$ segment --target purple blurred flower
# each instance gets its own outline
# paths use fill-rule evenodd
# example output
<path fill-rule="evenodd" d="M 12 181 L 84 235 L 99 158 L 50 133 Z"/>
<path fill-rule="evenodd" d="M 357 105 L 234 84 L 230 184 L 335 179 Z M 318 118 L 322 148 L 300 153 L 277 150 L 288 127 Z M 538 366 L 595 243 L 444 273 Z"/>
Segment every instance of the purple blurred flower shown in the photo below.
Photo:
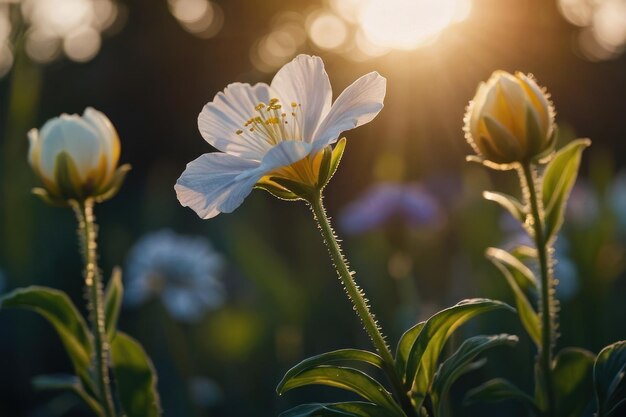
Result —
<path fill-rule="evenodd" d="M 609 189 L 609 201 L 612 209 L 618 221 L 618 225 L 622 231 L 626 230 L 626 171 L 622 171 L 614 179 Z"/>
<path fill-rule="evenodd" d="M 214 380 L 200 376 L 191 378 L 189 385 L 191 397 L 195 404 L 203 408 L 209 408 L 214 406 L 222 400 L 223 395 L 222 390 L 218 384 Z"/>
<path fill-rule="evenodd" d="M 181 236 L 170 230 L 164 230 L 148 234 L 139 240 L 132 249 L 127 262 L 126 275 L 127 279 L 125 295 L 126 306 L 139 306 L 153 297 L 160 297 L 170 314 L 178 320 L 191 322 L 199 320 L 206 311 L 219 307 L 224 302 L 224 287 L 218 278 L 223 265 L 223 257 L 214 251 L 209 241 L 205 238 Z"/>
<path fill-rule="evenodd" d="M 573 188 L 568 202 L 566 208 L 566 219 L 576 225 L 585 226 L 589 226 L 597 221 L 600 215 L 600 203 L 596 192 L 590 183 L 583 179 L 579 179 Z"/>
<path fill-rule="evenodd" d="M 353 234 L 364 233 L 381 227 L 393 219 L 400 220 L 410 227 L 416 227 L 438 225 L 441 221 L 440 207 L 435 198 L 421 186 L 415 183 L 402 184 L 398 183 L 381 183 L 373 186 L 362 196 L 357 200 L 349 204 L 342 212 L 339 217 L 340 226 L 346 233 Z"/>

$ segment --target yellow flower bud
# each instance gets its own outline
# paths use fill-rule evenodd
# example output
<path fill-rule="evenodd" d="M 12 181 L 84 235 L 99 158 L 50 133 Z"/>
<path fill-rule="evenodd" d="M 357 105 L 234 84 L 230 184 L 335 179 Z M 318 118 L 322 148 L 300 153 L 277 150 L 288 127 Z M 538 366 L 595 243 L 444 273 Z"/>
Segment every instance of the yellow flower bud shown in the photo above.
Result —
<path fill-rule="evenodd" d="M 538 86 L 533 77 L 517 72 L 513 75 L 504 71 L 495 71 L 488 81 L 480 84 L 473 100 L 469 104 L 464 120 L 465 124 L 464 129 L 467 141 L 485 162 L 497 168 L 509 168 L 516 163 L 526 163 L 544 158 L 553 151 L 555 142 L 554 108 L 543 88 Z"/>
<path fill-rule="evenodd" d="M 120 152 L 120 143 L 118 135 L 110 120 L 102 113 L 92 108 L 87 108 L 82 116 L 65 114 L 47 121 L 41 129 L 33 129 L 27 132 L 30 144 L 28 158 L 29 163 L 44 185 L 44 189 L 35 189 L 34 192 L 49 202 L 64 205 L 70 200 L 82 201 L 91 197 L 100 201 L 111 197 L 118 190 L 129 167 L 128 165 L 117 168 Z"/>

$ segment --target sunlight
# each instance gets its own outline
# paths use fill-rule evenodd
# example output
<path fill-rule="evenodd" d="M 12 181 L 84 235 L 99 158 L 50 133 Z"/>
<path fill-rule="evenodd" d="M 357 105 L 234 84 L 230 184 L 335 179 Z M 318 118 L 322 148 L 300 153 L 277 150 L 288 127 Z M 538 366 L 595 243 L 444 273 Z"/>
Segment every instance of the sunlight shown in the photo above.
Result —
<path fill-rule="evenodd" d="M 471 6 L 470 0 L 372 0 L 364 5 L 359 20 L 365 34 L 372 43 L 396 49 L 414 49 L 432 42 L 447 27 L 456 21 L 464 20 L 469 13 Z"/>

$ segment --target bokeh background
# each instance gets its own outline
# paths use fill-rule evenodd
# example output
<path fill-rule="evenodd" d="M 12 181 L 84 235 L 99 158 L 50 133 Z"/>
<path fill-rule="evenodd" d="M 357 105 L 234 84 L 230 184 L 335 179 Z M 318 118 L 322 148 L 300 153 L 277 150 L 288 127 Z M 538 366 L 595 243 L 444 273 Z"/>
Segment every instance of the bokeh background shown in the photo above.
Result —
<path fill-rule="evenodd" d="M 461 118 L 478 84 L 496 69 L 530 71 L 548 89 L 557 108 L 561 144 L 576 137 L 592 137 L 567 214 L 567 224 L 557 244 L 559 289 L 562 311 L 560 347 L 581 346 L 596 352 L 603 346 L 626 337 L 626 171 L 622 171 L 626 162 L 626 0 L 330 0 L 326 1 L 172 0 L 0 0 L 0 292 L 36 283 L 66 290 L 77 304 L 84 305 L 80 262 L 72 211 L 48 207 L 29 193 L 36 181 L 27 164 L 27 131 L 62 113 L 80 113 L 89 105 L 106 113 L 118 129 L 122 143 L 122 162 L 134 165 L 118 197 L 95 208 L 100 225 L 100 262 L 106 276 L 119 264 L 129 291 L 119 326 L 140 340 L 155 363 L 165 416 L 273 416 L 299 403 L 347 398 L 331 389 L 306 388 L 278 397 L 273 390 L 286 369 L 308 356 L 341 347 L 371 347 L 339 285 L 306 205 L 288 203 L 256 190 L 235 213 L 204 221 L 178 203 L 172 186 L 189 161 L 212 149 L 197 133 L 196 118 L 203 105 L 230 82 L 269 82 L 274 72 L 300 52 L 322 56 L 336 95 L 360 75 L 376 69 L 389 80 L 385 108 L 371 124 L 345 134 L 349 143 L 340 168 L 326 191 L 326 203 L 353 267 L 393 345 L 410 325 L 466 297 L 487 297 L 513 301 L 504 280 L 483 256 L 487 246 L 511 246 L 520 233 L 498 207 L 481 199 L 481 191 L 496 189 L 517 195 L 515 176 L 464 162 L 470 150 L 463 138 Z M 0 416 L 88 416 L 75 397 L 35 391 L 29 380 L 39 374 L 69 372 L 70 365 L 52 328 L 33 313 L 0 310 Z M 515 404 L 461 407 L 465 391 L 492 376 L 506 376 L 528 390 L 532 382 L 532 347 L 524 335 L 517 348 L 493 350 L 485 367 L 462 378 L 453 389 L 455 415 L 525 415 Z M 492 331 L 524 334 L 514 316 L 498 315 L 475 320 L 459 330 L 460 336 Z"/>

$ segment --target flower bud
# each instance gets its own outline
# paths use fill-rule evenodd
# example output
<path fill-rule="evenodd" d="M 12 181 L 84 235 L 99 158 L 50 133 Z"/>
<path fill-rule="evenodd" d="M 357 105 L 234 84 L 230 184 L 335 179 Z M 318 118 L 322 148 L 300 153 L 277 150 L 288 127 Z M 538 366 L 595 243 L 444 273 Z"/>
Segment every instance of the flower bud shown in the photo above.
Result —
<path fill-rule="evenodd" d="M 117 168 L 120 152 L 120 144 L 118 134 L 109 119 L 102 113 L 92 108 L 87 108 L 82 116 L 63 114 L 59 117 L 48 120 L 40 130 L 34 129 L 27 132 L 30 144 L 28 158 L 29 163 L 45 188 L 37 188 L 32 191 L 48 202 L 59 205 L 67 205 L 69 200 L 83 201 L 89 198 L 102 201 L 111 197 L 118 191 L 126 173 L 131 168 L 127 165 Z"/>
<path fill-rule="evenodd" d="M 482 82 L 467 109 L 464 128 L 466 139 L 482 160 L 492 166 L 505 169 L 516 163 L 527 163 L 539 160 L 551 154 L 554 148 L 555 140 L 554 109 L 544 89 L 538 86 L 533 78 L 518 72 L 513 75 L 504 71 L 495 71 L 486 83 Z"/>

